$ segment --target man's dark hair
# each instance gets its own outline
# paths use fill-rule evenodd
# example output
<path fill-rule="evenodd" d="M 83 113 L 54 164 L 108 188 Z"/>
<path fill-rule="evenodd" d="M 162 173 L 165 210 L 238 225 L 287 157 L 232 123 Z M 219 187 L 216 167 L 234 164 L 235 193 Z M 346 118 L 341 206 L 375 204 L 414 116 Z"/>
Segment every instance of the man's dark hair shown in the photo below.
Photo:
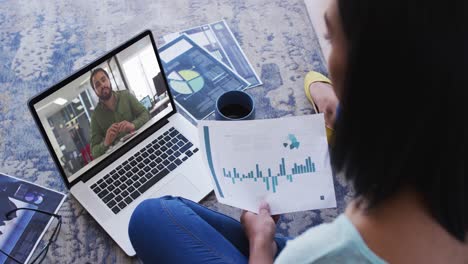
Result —
<path fill-rule="evenodd" d="M 368 209 L 378 206 L 405 188 L 409 188 L 418 192 L 424 200 L 425 205 L 432 216 L 445 230 L 460 241 L 465 241 L 468 229 L 467 183 L 464 168 L 464 145 L 467 138 L 464 126 L 467 121 L 462 106 L 466 104 L 468 57 L 466 52 L 468 37 L 462 19 L 468 15 L 463 7 L 464 1 L 457 1 L 446 4 L 434 1 L 410 1 L 402 0 L 382 1 L 366 0 L 360 1 L 338 0 L 338 7 L 347 42 L 347 65 L 342 97 L 335 127 L 334 147 L 331 152 L 333 168 L 337 171 L 343 171 L 355 188 L 356 196 L 364 198 L 368 203 Z"/>
<path fill-rule="evenodd" d="M 97 74 L 99 72 L 103 72 L 110 81 L 110 79 L 108 73 L 102 68 L 97 68 L 91 71 L 90 82 L 92 88 L 95 89 L 93 81 L 92 81 L 95 74 Z"/>

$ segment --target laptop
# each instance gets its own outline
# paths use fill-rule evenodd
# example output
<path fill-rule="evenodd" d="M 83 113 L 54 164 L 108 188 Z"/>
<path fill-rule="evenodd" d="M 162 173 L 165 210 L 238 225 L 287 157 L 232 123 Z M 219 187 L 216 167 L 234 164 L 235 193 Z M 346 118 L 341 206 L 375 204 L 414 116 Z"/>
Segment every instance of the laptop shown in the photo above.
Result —
<path fill-rule="evenodd" d="M 145 199 L 166 195 L 181 196 L 197 202 L 204 198 L 212 189 L 209 177 L 203 171 L 196 127 L 178 113 L 165 76 L 161 73 L 164 87 L 155 87 L 153 77 L 162 71 L 162 66 L 151 31 L 147 30 L 134 37 L 50 88 L 30 99 L 28 106 L 67 187 L 71 193 L 124 251 L 129 256 L 136 255 L 128 236 L 128 226 L 131 215 L 137 205 Z M 151 116 L 140 100 L 160 93 L 163 88 L 168 96 L 168 104 L 162 104 L 157 114 Z"/>
<path fill-rule="evenodd" d="M 146 107 L 148 111 L 149 110 L 152 108 L 153 104 L 151 101 L 150 96 L 148 95 L 146 96 L 142 99 L 140 101 L 141 104 Z"/>

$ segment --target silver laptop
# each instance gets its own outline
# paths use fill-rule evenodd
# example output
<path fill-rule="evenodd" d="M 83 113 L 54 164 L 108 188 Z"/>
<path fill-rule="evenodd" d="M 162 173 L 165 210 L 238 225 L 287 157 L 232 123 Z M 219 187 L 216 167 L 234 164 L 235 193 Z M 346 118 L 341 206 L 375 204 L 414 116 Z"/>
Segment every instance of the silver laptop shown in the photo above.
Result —
<path fill-rule="evenodd" d="M 146 199 L 166 195 L 181 196 L 198 202 L 212 190 L 210 180 L 201 168 L 202 161 L 198 145 L 197 129 L 190 122 L 177 112 L 162 66 L 151 31 L 147 30 L 33 98 L 27 103 L 66 185 L 72 194 L 127 254 L 133 256 L 135 252 L 130 242 L 127 230 L 131 214 L 139 203 Z"/>

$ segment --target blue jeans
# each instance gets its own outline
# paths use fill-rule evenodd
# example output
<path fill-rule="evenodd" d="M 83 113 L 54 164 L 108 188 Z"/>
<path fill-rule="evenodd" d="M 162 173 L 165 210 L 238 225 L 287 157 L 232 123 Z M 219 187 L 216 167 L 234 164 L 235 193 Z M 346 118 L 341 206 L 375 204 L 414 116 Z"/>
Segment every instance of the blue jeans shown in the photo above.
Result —
<path fill-rule="evenodd" d="M 145 263 L 247 263 L 249 254 L 249 243 L 240 222 L 230 217 L 214 211 L 184 198 L 166 196 L 160 198 L 145 200 L 136 208 L 131 218 L 128 230 L 131 242 L 139 258 Z M 278 246 L 278 253 L 283 249 L 286 243 L 286 238 L 276 237 L 275 240 Z"/>

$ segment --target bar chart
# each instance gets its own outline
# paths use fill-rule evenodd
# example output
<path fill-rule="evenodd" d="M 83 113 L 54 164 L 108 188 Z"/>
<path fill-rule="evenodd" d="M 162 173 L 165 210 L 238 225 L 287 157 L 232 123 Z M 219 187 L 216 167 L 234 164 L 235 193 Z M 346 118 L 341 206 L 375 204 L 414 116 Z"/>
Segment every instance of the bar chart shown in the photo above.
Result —
<path fill-rule="evenodd" d="M 274 193 L 276 193 L 278 186 L 278 177 L 285 177 L 289 182 L 293 183 L 293 176 L 304 174 L 305 177 L 309 176 L 316 171 L 315 163 L 311 161 L 311 157 L 307 157 L 304 161 L 304 164 L 299 164 L 295 163 L 288 168 L 290 169 L 286 169 L 285 158 L 281 158 L 281 162 L 278 167 L 278 171 L 273 173 L 271 168 L 261 169 L 259 164 L 256 164 L 255 169 L 245 173 L 241 173 L 237 168 L 233 168 L 229 171 L 227 168 L 223 168 L 224 177 L 232 179 L 232 184 L 236 184 L 236 180 L 237 182 L 246 181 L 263 182 L 267 191 L 271 191 Z"/>
<path fill-rule="evenodd" d="M 308 116 L 246 121 L 227 122 L 206 120 L 199 122 L 198 129 L 202 156 L 206 173 L 210 177 L 217 200 L 221 203 L 253 212 L 258 212 L 259 205 L 263 200 L 269 203 L 273 214 L 332 207 L 336 206 L 333 178 L 333 174 L 331 169 L 323 115 Z"/>

